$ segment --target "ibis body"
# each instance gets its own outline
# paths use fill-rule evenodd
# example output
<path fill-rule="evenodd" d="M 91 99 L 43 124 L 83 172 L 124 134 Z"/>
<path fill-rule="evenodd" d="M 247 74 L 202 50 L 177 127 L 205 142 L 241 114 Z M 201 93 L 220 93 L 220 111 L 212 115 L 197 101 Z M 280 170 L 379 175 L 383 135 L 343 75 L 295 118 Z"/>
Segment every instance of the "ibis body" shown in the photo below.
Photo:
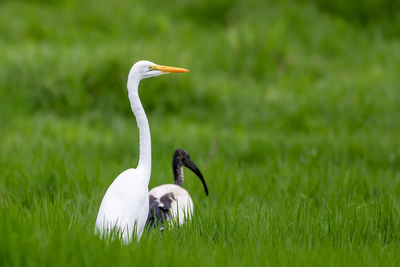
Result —
<path fill-rule="evenodd" d="M 186 220 L 190 220 L 193 213 L 193 202 L 188 191 L 183 188 L 183 183 L 184 179 L 183 172 L 183 166 L 185 166 L 194 172 L 199 178 L 203 184 L 206 195 L 208 195 L 208 189 L 202 174 L 185 150 L 181 149 L 177 149 L 174 153 L 172 162 L 172 166 L 174 178 L 174 184 L 166 184 L 155 187 L 149 193 L 149 210 L 146 225 L 147 227 L 158 226 L 162 229 L 165 222 L 173 220 L 181 226 Z"/>

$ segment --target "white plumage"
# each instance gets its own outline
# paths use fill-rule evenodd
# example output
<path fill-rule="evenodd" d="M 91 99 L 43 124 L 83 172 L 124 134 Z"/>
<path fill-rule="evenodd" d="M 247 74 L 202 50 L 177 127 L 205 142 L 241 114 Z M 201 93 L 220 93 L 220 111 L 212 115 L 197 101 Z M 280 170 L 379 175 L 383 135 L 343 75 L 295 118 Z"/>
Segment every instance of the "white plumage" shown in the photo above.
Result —
<path fill-rule="evenodd" d="M 172 184 L 164 184 L 151 189 L 149 195 L 155 198 L 154 202 L 157 203 L 159 208 L 164 210 L 168 210 L 170 218 L 175 221 L 181 225 L 184 223 L 185 219 L 190 220 L 192 216 L 193 212 L 193 202 L 187 190 L 180 186 Z M 170 200 L 170 204 L 165 203 L 166 200 L 161 198 L 167 195 Z"/>
<path fill-rule="evenodd" d="M 172 67 L 157 65 L 148 61 L 139 61 L 133 65 L 129 73 L 127 85 L 129 98 L 132 110 L 136 118 L 139 131 L 140 152 L 138 165 L 136 169 L 131 168 L 121 173 L 112 183 L 105 194 L 99 209 L 95 227 L 97 232 L 103 237 L 108 237 L 114 230 L 125 243 L 131 242 L 133 234 L 140 240 L 146 221 L 148 215 L 149 203 L 148 186 L 151 173 L 151 142 L 149 124 L 143 107 L 139 98 L 138 89 L 139 83 L 142 79 L 169 73 L 174 72 L 187 72 L 188 70 Z"/>
<path fill-rule="evenodd" d="M 183 166 L 185 166 L 194 172 L 199 178 L 203 184 L 206 195 L 208 195 L 208 189 L 202 174 L 190 157 L 187 151 L 178 148 L 174 153 L 172 162 L 172 166 L 175 184 L 166 184 L 155 187 L 149 193 L 149 200 L 150 204 L 149 208 L 149 212 L 146 224 L 149 227 L 159 225 L 162 230 L 165 220 L 172 221 L 181 225 L 186 221 L 191 219 L 193 212 L 193 202 L 188 191 L 183 188 L 183 183 L 184 179 L 183 172 Z"/>

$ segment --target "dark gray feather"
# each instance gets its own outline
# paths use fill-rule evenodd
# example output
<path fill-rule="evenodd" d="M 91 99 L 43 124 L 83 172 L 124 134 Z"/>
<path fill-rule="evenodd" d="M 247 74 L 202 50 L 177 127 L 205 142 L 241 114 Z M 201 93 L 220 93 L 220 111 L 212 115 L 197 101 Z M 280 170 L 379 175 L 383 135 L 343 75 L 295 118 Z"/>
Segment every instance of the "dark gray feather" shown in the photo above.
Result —
<path fill-rule="evenodd" d="M 146 223 L 146 228 L 156 227 L 160 227 L 162 231 L 163 229 L 163 225 L 165 221 L 169 218 L 170 212 L 171 204 L 175 199 L 174 195 L 172 193 L 168 193 L 164 195 L 159 199 L 156 198 L 152 195 L 149 196 L 149 210 L 148 217 Z"/>

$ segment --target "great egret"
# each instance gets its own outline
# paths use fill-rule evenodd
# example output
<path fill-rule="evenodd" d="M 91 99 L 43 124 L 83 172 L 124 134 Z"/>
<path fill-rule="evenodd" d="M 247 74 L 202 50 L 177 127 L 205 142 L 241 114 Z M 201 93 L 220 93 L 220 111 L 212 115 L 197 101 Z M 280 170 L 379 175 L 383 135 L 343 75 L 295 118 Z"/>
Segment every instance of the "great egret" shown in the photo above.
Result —
<path fill-rule="evenodd" d="M 182 187 L 184 178 L 183 173 L 183 166 L 185 166 L 194 172 L 200 179 L 204 187 L 206 195 L 208 195 L 208 189 L 202 174 L 196 165 L 191 159 L 187 151 L 178 148 L 174 153 L 172 163 L 173 174 L 175 183 L 173 184 L 166 184 L 155 187 L 149 193 L 149 198 L 150 206 L 146 226 L 148 227 L 161 225 L 161 229 L 163 229 L 164 220 L 169 220 L 170 218 L 177 221 L 181 226 L 184 222 L 186 218 L 190 220 L 193 210 L 193 202 L 188 192 Z"/>
<path fill-rule="evenodd" d="M 139 98 L 138 89 L 139 84 L 142 79 L 169 73 L 179 73 L 188 72 L 188 70 L 180 68 L 158 65 L 149 61 L 139 61 L 133 65 L 129 73 L 127 84 L 128 95 L 132 110 L 135 116 L 139 130 L 139 162 L 136 169 L 132 168 L 126 170 L 119 175 L 108 188 L 101 203 L 96 222 L 96 230 L 102 237 L 110 235 L 112 231 L 116 231 L 117 235 L 126 243 L 131 242 L 133 233 L 136 232 L 137 239 L 140 240 L 148 214 L 149 204 L 148 186 L 151 173 L 151 141 L 149 125 L 144 109 Z"/>

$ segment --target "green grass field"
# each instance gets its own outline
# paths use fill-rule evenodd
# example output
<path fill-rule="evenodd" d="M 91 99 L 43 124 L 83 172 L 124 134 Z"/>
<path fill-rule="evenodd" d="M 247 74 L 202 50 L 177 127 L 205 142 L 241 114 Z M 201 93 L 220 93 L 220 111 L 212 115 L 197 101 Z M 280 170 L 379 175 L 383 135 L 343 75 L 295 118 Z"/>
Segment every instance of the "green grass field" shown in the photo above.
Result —
<path fill-rule="evenodd" d="M 2 0 L 0 7 L 0 266 L 298 266 L 400 266 L 400 19 L 397 1 L 364 1 L 361 6 L 343 1 L 310 0 L 294 1 L 270 1 L 218 0 L 152 2 L 148 1 L 21 1 Z M 182 75 L 169 75 L 146 80 L 141 83 L 140 94 L 151 126 L 153 158 L 151 187 L 172 181 L 171 158 L 175 148 L 186 148 L 202 171 L 209 186 L 210 196 L 206 198 L 199 180 L 187 170 L 185 184 L 195 202 L 195 216 L 190 223 L 178 229 L 168 229 L 162 234 L 155 230 L 145 234 L 140 242 L 125 246 L 116 241 L 108 244 L 94 235 L 94 224 L 101 200 L 107 188 L 120 172 L 138 164 L 138 130 L 128 102 L 126 84 L 128 72 L 133 63 L 145 58 L 157 63 L 188 68 L 192 72 Z"/>

